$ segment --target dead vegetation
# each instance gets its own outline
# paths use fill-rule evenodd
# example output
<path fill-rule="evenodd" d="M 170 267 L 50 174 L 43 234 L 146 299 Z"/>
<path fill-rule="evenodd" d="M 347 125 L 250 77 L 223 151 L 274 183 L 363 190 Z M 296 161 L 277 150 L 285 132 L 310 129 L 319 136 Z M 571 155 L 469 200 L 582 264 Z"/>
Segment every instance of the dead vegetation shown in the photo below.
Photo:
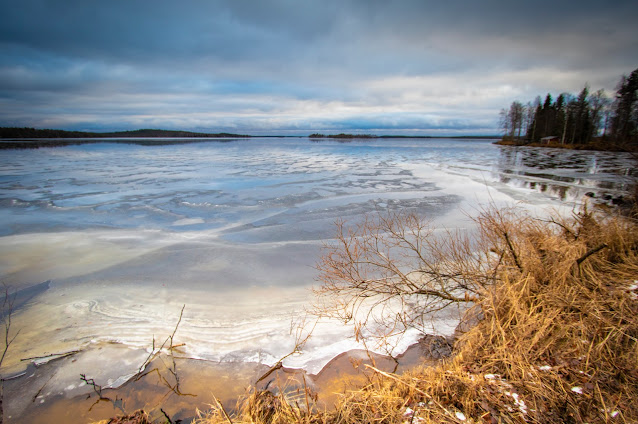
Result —
<path fill-rule="evenodd" d="M 358 235 L 356 240 L 348 235 L 340 238 L 342 245 L 324 258 L 322 269 L 330 276 L 322 294 L 341 295 L 342 311 L 351 311 L 357 300 L 357 291 L 388 297 L 405 295 L 399 290 L 410 289 L 426 297 L 432 295 L 422 287 L 433 287 L 445 295 L 443 305 L 465 300 L 464 291 L 484 318 L 456 340 L 453 356 L 438 366 L 420 369 L 400 376 L 368 367 L 373 375 L 365 387 L 353 389 L 341 397 L 334 409 L 320 410 L 309 401 L 307 405 L 284 395 L 252 391 L 231 415 L 218 405 L 199 418 L 198 423 L 273 423 L 296 422 L 321 423 L 433 423 L 452 422 L 501 423 L 638 422 L 638 227 L 632 218 L 593 213 L 585 209 L 569 218 L 536 219 L 517 210 L 489 210 L 476 219 L 479 230 L 474 240 L 428 240 L 412 249 L 413 254 L 437 247 L 417 257 L 417 266 L 408 271 L 409 262 L 390 263 L 392 254 L 399 252 L 396 241 L 407 243 L 405 230 L 414 241 L 414 227 L 407 230 L 401 226 L 419 223 L 414 217 L 394 217 L 391 223 L 395 231 Z M 411 322 L 404 315 L 395 315 L 403 327 Z M 368 273 L 370 264 L 383 268 Z M 415 272 L 427 278 L 414 280 Z M 428 311 L 410 309 L 416 314 Z"/>
<path fill-rule="evenodd" d="M 338 223 L 337 242 L 325 247 L 323 256 L 318 264 L 320 287 L 315 289 L 316 299 L 314 313 L 354 323 L 358 339 L 374 339 L 376 349 L 381 348 L 392 355 L 395 340 L 410 329 L 416 329 L 424 334 L 432 331 L 431 318 L 448 309 L 464 309 L 477 300 L 495 280 L 495 273 L 500 265 L 499 260 L 481 242 L 490 240 L 472 237 L 467 231 L 437 230 L 414 214 L 391 213 L 381 216 L 371 216 L 355 227 L 348 227 L 343 223 Z M 506 238 L 510 229 L 505 229 Z"/>

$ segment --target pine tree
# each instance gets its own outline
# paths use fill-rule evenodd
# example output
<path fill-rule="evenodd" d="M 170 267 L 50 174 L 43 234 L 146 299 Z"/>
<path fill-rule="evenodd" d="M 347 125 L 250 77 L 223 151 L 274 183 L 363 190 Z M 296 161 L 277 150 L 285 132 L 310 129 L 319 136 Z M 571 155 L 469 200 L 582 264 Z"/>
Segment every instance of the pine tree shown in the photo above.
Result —
<path fill-rule="evenodd" d="M 616 106 L 612 121 L 612 132 L 613 136 L 617 141 L 624 142 L 638 142 L 638 68 L 627 77 L 623 75 L 619 84 L 616 97 Z"/>
<path fill-rule="evenodd" d="M 562 135 L 564 134 L 566 114 L 566 99 L 567 95 L 565 93 L 561 93 L 557 98 L 554 107 L 554 118 L 552 130 L 551 129 L 552 134 L 550 135 L 560 137 L 561 141 L 564 142 Z"/>
<path fill-rule="evenodd" d="M 539 138 L 542 138 L 547 136 L 551 136 L 550 132 L 553 126 L 554 117 L 553 102 L 552 96 L 548 93 L 543 104 L 542 115 L 543 122 L 541 127 L 542 129 L 542 133 Z"/>
<path fill-rule="evenodd" d="M 589 88 L 587 84 L 579 94 L 575 106 L 575 119 L 573 131 L 572 143 L 586 144 L 589 141 L 588 136 L 590 128 L 589 103 L 588 102 Z"/>

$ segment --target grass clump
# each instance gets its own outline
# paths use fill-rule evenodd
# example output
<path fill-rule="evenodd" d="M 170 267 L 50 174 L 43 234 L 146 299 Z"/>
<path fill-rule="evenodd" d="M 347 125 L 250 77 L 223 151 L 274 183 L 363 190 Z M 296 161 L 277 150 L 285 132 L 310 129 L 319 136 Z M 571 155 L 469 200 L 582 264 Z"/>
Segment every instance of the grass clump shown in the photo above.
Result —
<path fill-rule="evenodd" d="M 491 210 L 478 216 L 479 234 L 473 245 L 484 250 L 477 255 L 485 259 L 481 287 L 471 310 L 483 319 L 456 339 L 453 356 L 439 365 L 420 369 L 398 376 L 369 367 L 372 374 L 367 385 L 344 394 L 333 409 L 321 410 L 264 392 L 252 392 L 233 416 L 216 407 L 198 423 L 234 422 L 277 423 L 289 422 L 334 423 L 434 423 L 451 422 L 502 423 L 638 422 L 638 227 L 634 219 L 594 213 L 585 209 L 567 219 L 538 220 L 516 210 Z"/>

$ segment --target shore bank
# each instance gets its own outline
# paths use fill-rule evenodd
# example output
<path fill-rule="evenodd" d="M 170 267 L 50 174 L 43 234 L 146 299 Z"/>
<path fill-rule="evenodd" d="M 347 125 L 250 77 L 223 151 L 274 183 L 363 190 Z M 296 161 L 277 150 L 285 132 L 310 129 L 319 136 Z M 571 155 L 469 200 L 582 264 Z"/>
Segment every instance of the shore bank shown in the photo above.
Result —
<path fill-rule="evenodd" d="M 572 143 L 564 144 L 555 142 L 547 143 L 531 143 L 523 141 L 507 140 L 502 139 L 495 142 L 493 144 L 504 146 L 531 147 L 554 148 L 560 149 L 579 150 L 604 151 L 615 152 L 638 152 L 638 146 L 633 146 L 625 143 L 605 142 L 602 141 L 585 144 L 570 144 Z"/>
<path fill-rule="evenodd" d="M 477 241 L 486 254 L 484 273 L 470 274 L 480 279 L 484 275 L 494 279 L 475 302 L 483 317 L 457 340 L 451 358 L 432 367 L 424 367 L 400 376 L 378 370 L 359 390 L 352 390 L 340 398 L 334 410 L 312 410 L 268 392 L 257 392 L 248 397 L 239 414 L 228 416 L 215 406 L 209 415 L 197 420 L 197 424 L 297 422 L 321 423 L 380 422 L 395 423 L 416 422 L 428 424 L 471 422 L 546 423 L 585 422 L 595 423 L 636 422 L 638 418 L 638 389 L 636 349 L 638 345 L 638 228 L 634 218 L 602 213 L 592 213 L 584 209 L 570 217 L 541 221 L 528 215 L 501 211 L 484 216 L 484 238 Z"/>
<path fill-rule="evenodd" d="M 306 387 L 316 396 L 317 405 L 322 408 L 333 408 L 340 395 L 353 388 L 361 386 L 372 373 L 365 365 L 371 365 L 380 370 L 400 374 L 419 365 L 434 364 L 451 353 L 451 343 L 443 337 L 427 336 L 394 360 L 389 357 L 361 350 L 352 350 L 336 356 L 315 375 L 300 369 L 268 366 L 254 362 L 221 362 L 193 359 L 180 356 L 179 348 L 174 349 L 174 357 L 163 353 L 139 373 L 139 368 L 148 355 L 147 351 L 114 344 L 98 345 L 86 350 L 31 363 L 23 376 L 5 381 L 5 394 L 10 394 L 4 401 L 5 423 L 40 423 L 63 422 L 68 424 L 94 422 L 132 413 L 141 409 L 153 416 L 163 411 L 174 421 L 188 422 L 196 417 L 196 410 L 206 410 L 218 401 L 231 413 L 250 389 L 304 393 Z M 121 368 L 121 373 L 128 376 L 128 380 L 107 380 L 99 365 L 106 365 L 110 361 L 116 361 Z M 95 384 L 88 384 L 80 378 L 82 374 Z"/>

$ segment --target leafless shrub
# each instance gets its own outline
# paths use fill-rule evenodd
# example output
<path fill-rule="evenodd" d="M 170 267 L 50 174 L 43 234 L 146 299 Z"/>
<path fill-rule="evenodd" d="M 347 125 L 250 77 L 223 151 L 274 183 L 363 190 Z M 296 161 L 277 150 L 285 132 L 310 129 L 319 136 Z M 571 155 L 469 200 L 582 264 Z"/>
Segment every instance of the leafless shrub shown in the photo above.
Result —
<path fill-rule="evenodd" d="M 341 319 L 345 322 L 354 321 L 357 336 L 372 335 L 385 342 L 411 328 L 425 332 L 430 328 L 429 319 L 435 314 L 451 307 L 464 307 L 479 300 L 497 280 L 499 270 L 510 260 L 521 271 L 522 261 L 510 218 L 516 213 L 512 210 L 488 210 L 476 218 L 477 230 L 435 230 L 429 223 L 418 218 L 415 214 L 399 213 L 366 217 L 362 223 L 352 228 L 340 221 L 337 225 L 336 243 L 326 244 L 324 254 L 318 265 L 320 286 L 314 290 L 317 300 L 315 310 L 317 314 Z"/>

